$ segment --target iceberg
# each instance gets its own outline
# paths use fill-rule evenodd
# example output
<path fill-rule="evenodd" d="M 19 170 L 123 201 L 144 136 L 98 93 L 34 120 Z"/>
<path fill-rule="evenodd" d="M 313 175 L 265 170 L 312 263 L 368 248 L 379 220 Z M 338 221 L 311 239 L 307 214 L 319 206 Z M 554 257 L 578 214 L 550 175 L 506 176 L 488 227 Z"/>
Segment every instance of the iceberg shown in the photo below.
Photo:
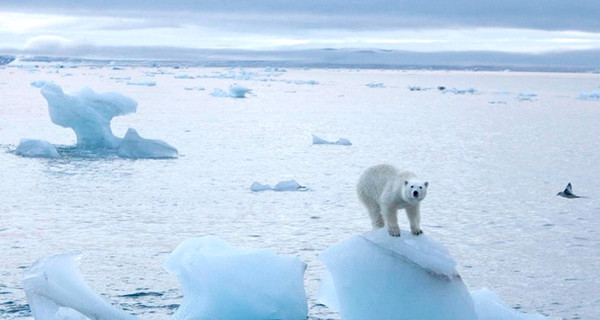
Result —
<path fill-rule="evenodd" d="M 135 129 L 130 128 L 126 133 L 117 150 L 118 155 L 124 158 L 138 159 L 139 158 L 178 158 L 178 152 L 175 148 L 160 140 L 147 139 L 140 137 Z"/>
<path fill-rule="evenodd" d="M 354 236 L 328 248 L 319 256 L 327 268 L 322 278 L 319 301 L 340 313 L 342 319 L 347 320 L 498 320 L 544 320 L 543 316 L 522 314 L 508 308 L 490 290 L 482 290 L 471 293 L 456 270 L 456 263 L 446 248 L 425 235 L 414 236 L 410 234 L 402 237 L 390 237 L 383 227 L 366 233 Z"/>
<path fill-rule="evenodd" d="M 79 270 L 80 253 L 68 253 L 49 256 L 38 260 L 23 272 L 22 285 L 34 319 L 39 320 L 72 319 L 121 320 L 135 320 L 135 317 L 113 307 L 92 291 L 85 282 Z"/>
<path fill-rule="evenodd" d="M 15 151 L 15 153 L 24 157 L 50 158 L 59 158 L 61 157 L 54 146 L 48 142 L 44 140 L 21 139 L 20 143 Z"/>
<path fill-rule="evenodd" d="M 328 141 L 318 137 L 313 134 L 312 137 L 312 141 L 313 145 L 322 145 L 327 144 L 336 145 L 340 145 L 349 146 L 353 144 L 347 139 L 343 138 L 341 138 L 334 142 Z"/>
<path fill-rule="evenodd" d="M 48 103 L 50 117 L 53 123 L 66 128 L 71 128 L 75 131 L 78 146 L 100 148 L 108 148 L 112 149 L 117 148 L 120 143 L 121 139 L 113 135 L 110 127 L 110 123 L 113 117 L 136 112 L 137 106 L 137 102 L 130 98 L 114 92 L 104 93 L 96 93 L 91 89 L 86 87 L 78 93 L 74 95 L 65 94 L 60 86 L 53 83 L 47 83 L 42 87 L 41 92 Z"/>
<path fill-rule="evenodd" d="M 283 181 L 279 181 L 276 185 L 272 187 L 267 184 L 262 184 L 258 182 L 254 182 L 250 187 L 251 191 L 255 192 L 266 191 L 279 191 L 277 192 L 286 191 L 307 191 L 308 188 L 299 184 L 299 183 L 294 180 L 287 180 Z"/>
<path fill-rule="evenodd" d="M 75 94 L 67 94 L 63 92 L 61 87 L 53 83 L 44 83 L 41 92 L 48 102 L 49 112 L 52 122 L 60 126 L 73 129 L 77 137 L 77 147 L 108 150 L 112 152 L 116 151 L 119 156 L 126 158 L 178 158 L 178 150 L 161 140 L 143 139 L 135 129 L 130 128 L 124 138 L 116 137 L 112 132 L 110 125 L 113 117 L 136 112 L 137 106 L 137 101 L 116 92 L 96 93 L 88 87 Z M 36 140 L 38 142 L 22 142 L 19 148 L 17 148 L 17 153 L 25 156 L 45 156 L 50 157 L 54 154 L 52 145 Z"/>
<path fill-rule="evenodd" d="M 177 277 L 183 288 L 183 301 L 172 319 L 203 319 L 258 320 L 278 319 L 285 320 L 306 320 L 308 312 L 308 307 L 303 282 L 306 265 L 295 257 L 278 255 L 269 250 L 239 249 L 216 237 L 209 236 L 185 240 L 169 255 L 164 265 L 165 269 Z"/>

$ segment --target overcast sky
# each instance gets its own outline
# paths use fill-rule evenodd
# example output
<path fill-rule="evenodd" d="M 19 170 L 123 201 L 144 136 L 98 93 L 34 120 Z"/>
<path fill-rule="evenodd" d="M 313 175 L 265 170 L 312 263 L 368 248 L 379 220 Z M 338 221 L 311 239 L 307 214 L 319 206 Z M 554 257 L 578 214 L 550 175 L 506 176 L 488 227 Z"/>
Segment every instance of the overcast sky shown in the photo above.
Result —
<path fill-rule="evenodd" d="M 0 52 L 9 50 L 26 53 L 65 55 L 90 55 L 102 47 L 137 46 L 157 46 L 164 47 L 250 49 L 373 48 L 429 52 L 444 51 L 494 51 L 528 53 L 539 53 L 572 50 L 600 49 L 600 5 L 597 1 L 559 0 L 505 0 L 501 1 L 471 0 L 446 1 L 362 0 L 275 0 L 253 1 L 231 0 L 181 1 L 149 0 L 140 1 L 126 0 L 1 0 L 0 5 Z"/>

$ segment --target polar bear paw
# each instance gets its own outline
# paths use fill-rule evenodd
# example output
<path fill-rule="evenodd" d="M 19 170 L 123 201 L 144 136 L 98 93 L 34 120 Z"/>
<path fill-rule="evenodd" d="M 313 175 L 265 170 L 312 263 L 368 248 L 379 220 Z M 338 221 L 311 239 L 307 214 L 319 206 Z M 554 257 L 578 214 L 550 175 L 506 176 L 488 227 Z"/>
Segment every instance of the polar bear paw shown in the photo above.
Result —
<path fill-rule="evenodd" d="M 400 228 L 397 226 L 389 226 L 388 228 L 388 232 L 391 236 L 395 237 L 399 237 L 401 235 L 400 232 Z"/>
<path fill-rule="evenodd" d="M 419 229 L 417 230 L 413 230 L 412 233 L 413 235 L 417 236 L 424 233 L 423 232 L 423 231 Z"/>

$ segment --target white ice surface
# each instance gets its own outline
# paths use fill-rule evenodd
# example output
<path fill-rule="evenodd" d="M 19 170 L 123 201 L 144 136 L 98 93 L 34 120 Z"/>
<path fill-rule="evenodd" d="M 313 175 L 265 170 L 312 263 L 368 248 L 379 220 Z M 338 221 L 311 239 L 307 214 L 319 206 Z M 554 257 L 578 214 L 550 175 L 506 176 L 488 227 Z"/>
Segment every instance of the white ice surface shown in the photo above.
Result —
<path fill-rule="evenodd" d="M 312 137 L 312 143 L 315 145 L 321 145 L 325 144 L 340 145 L 349 146 L 353 144 L 346 138 L 341 138 L 334 142 L 323 139 L 318 137 L 313 134 Z"/>
<path fill-rule="evenodd" d="M 455 269 L 455 262 L 441 245 L 424 235 L 414 236 L 390 237 L 385 228 L 380 228 L 345 240 L 325 250 L 320 257 L 327 267 L 334 285 L 327 284 L 323 287 L 327 290 L 335 289 L 335 293 L 322 291 L 320 295 L 324 300 L 339 306 L 340 317 L 345 320 L 391 320 L 395 319 L 412 320 L 477 320 L 472 299 L 465 285 Z"/>
<path fill-rule="evenodd" d="M 22 278 L 22 282 L 32 314 L 35 320 L 78 319 L 109 320 L 134 320 L 135 317 L 113 307 L 92 291 L 85 282 L 79 270 L 79 261 L 80 255 L 76 253 L 51 255 L 40 259 L 25 270 Z"/>
<path fill-rule="evenodd" d="M 216 319 L 239 320 L 266 320 L 270 319 L 293 320 L 303 320 L 307 318 L 308 310 L 303 281 L 306 264 L 295 257 L 279 255 L 270 250 L 239 249 L 216 237 L 208 236 L 206 237 L 189 239 L 181 243 L 167 258 L 164 267 L 178 278 L 183 290 L 183 301 L 173 317 L 175 319 L 194 319 L 203 320 Z"/>
<path fill-rule="evenodd" d="M 16 154 L 26 157 L 51 158 L 61 158 L 60 154 L 58 153 L 54 145 L 44 140 L 25 139 L 21 139 L 21 140 L 15 151 Z"/>
<path fill-rule="evenodd" d="M 330 247 L 321 254 L 321 258 L 327 267 L 322 276 L 321 287 L 318 298 L 321 303 L 340 312 L 342 319 L 371 320 L 389 319 L 416 320 L 426 319 L 431 320 L 465 319 L 482 320 L 544 320 L 545 316 L 523 314 L 507 307 L 496 294 L 487 289 L 469 292 L 455 268 L 457 264 L 444 246 L 425 235 L 394 237 L 389 236 L 385 229 L 381 228 L 352 237 Z"/>
<path fill-rule="evenodd" d="M 77 138 L 77 145 L 86 147 L 113 148 L 118 147 L 121 139 L 112 134 L 110 124 L 113 117 L 135 112 L 137 107 L 137 102 L 130 98 L 116 92 L 100 93 L 96 93 L 91 89 L 86 87 L 78 93 L 72 95 L 63 92 L 61 87 L 53 83 L 46 83 L 41 90 L 42 95 L 46 98 L 48 105 L 51 120 L 56 124 L 64 127 L 71 128 L 75 131 Z"/>
<path fill-rule="evenodd" d="M 250 188 L 252 192 L 269 191 L 276 191 L 280 192 L 285 191 L 307 191 L 308 188 L 299 184 L 299 183 L 294 180 L 285 180 L 279 182 L 273 187 L 267 184 L 262 184 L 258 182 L 253 182 Z"/>
<path fill-rule="evenodd" d="M 121 142 L 118 147 L 117 152 L 120 157 L 136 159 L 141 158 L 153 158 L 157 159 L 164 158 L 177 158 L 178 154 L 178 150 L 161 140 L 147 139 L 140 137 L 135 129 L 130 128 Z"/>

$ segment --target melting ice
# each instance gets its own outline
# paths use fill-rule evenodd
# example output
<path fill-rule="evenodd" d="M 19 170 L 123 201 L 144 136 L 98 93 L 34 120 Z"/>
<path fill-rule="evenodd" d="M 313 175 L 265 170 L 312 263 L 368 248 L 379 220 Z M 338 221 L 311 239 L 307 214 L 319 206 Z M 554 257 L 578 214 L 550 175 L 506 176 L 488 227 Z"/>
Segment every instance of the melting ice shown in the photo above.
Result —
<path fill-rule="evenodd" d="M 77 146 L 83 148 L 116 150 L 118 155 L 128 158 L 175 158 L 179 155 L 175 148 L 160 140 L 146 139 L 139 136 L 135 130 L 130 128 L 124 138 L 119 138 L 113 134 L 110 125 L 113 117 L 133 113 L 137 110 L 137 101 L 116 92 L 98 93 L 87 87 L 75 94 L 66 94 L 60 86 L 53 83 L 39 82 L 42 86 L 41 93 L 48 102 L 49 114 L 52 122 L 60 126 L 73 129 L 77 138 Z M 48 142 L 41 140 L 23 140 L 17 148 L 17 154 L 26 156 L 51 157 L 57 157 L 58 153 L 52 150 L 51 146 Z"/>

